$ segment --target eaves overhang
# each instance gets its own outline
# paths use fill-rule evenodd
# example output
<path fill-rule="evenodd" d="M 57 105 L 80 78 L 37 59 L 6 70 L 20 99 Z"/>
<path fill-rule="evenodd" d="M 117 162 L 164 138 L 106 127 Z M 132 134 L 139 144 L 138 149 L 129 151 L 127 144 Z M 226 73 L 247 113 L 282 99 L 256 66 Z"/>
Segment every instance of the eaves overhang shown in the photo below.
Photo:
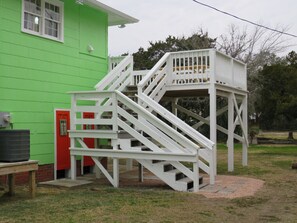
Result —
<path fill-rule="evenodd" d="M 102 11 L 107 13 L 108 15 L 108 26 L 112 26 L 130 24 L 139 22 L 139 20 L 131 16 L 113 8 L 102 3 L 96 0 L 84 0 L 83 3 L 91 7 Z"/>

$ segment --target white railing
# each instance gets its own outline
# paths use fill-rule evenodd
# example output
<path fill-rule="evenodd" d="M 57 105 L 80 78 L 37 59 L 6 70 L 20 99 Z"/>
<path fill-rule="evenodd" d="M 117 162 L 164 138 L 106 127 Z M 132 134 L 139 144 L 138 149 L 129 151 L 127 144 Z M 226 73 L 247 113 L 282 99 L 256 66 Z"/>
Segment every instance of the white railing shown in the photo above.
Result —
<path fill-rule="evenodd" d="M 133 71 L 132 76 L 131 85 L 138 85 L 136 84 L 140 83 L 144 76 L 146 76 L 149 71 L 150 70 L 140 70 L 138 71 Z"/>
<path fill-rule="evenodd" d="M 142 103 L 143 102 L 144 106 L 149 108 L 150 111 L 153 111 L 160 116 L 165 119 L 170 126 L 175 129 L 187 138 L 191 140 L 195 145 L 199 145 L 199 148 L 204 148 L 203 153 L 201 149 L 200 157 L 201 157 L 210 165 L 207 165 L 200 160 L 200 161 L 202 165 L 200 166 L 205 172 L 210 174 L 211 176 L 213 169 L 213 149 L 215 144 L 210 140 L 206 137 L 191 127 L 183 121 L 166 109 L 158 103 L 146 95 L 144 94 L 137 95 Z"/>
<path fill-rule="evenodd" d="M 108 69 L 109 72 L 115 68 L 119 63 L 120 65 L 120 63 L 124 58 L 125 60 L 125 56 L 119 56 L 115 57 L 109 57 L 108 59 L 109 65 L 108 63 L 109 67 L 109 71 Z"/>
<path fill-rule="evenodd" d="M 131 83 L 132 74 L 133 70 L 133 57 L 131 56 L 127 56 L 112 70 L 95 86 L 96 91 L 101 91 L 105 90 L 110 91 L 119 90 L 121 91 L 125 89 L 125 87 Z"/>
<path fill-rule="evenodd" d="M 82 125 L 95 125 L 106 132 L 112 134 L 120 128 L 124 130 L 134 137 L 153 151 L 158 152 L 189 153 L 196 154 L 199 146 L 191 141 L 169 125 L 165 123 L 138 104 L 120 92 L 119 91 L 111 92 L 105 91 L 101 92 L 95 91 L 90 92 L 73 92 L 72 95 L 71 120 L 72 125 L 70 131 L 78 130 L 82 131 L 97 131 L 98 128 L 93 130 L 88 129 L 83 130 Z M 97 101 L 101 101 L 109 100 L 111 101 L 110 105 L 98 105 Z M 85 113 L 94 113 L 94 119 L 85 118 L 82 114 Z M 138 128 L 142 129 L 143 133 L 149 135 L 151 140 L 139 133 Z M 103 113 L 109 113 L 108 117 L 103 118 L 99 115 L 97 115 Z M 145 124 L 137 118 L 141 117 L 142 120 L 146 120 Z M 128 111 L 122 108 L 124 106 Z M 134 125 L 129 125 L 127 122 Z M 118 106 L 119 103 L 122 106 Z"/>
<path fill-rule="evenodd" d="M 210 80 L 210 57 L 209 50 L 196 50 L 194 51 L 175 52 L 170 54 L 171 66 L 170 70 L 172 74 L 172 76 L 170 79 L 169 85 L 180 85 L 195 84 L 208 83 Z"/>
<path fill-rule="evenodd" d="M 216 82 L 219 83 L 244 90 L 247 90 L 247 81 L 246 66 L 244 63 L 237 60 L 218 51 L 215 51 L 214 66 L 215 74 L 214 72 Z"/>
<path fill-rule="evenodd" d="M 101 92 L 95 91 L 89 92 L 72 92 L 71 125 L 70 133 L 73 138 L 77 130 L 81 134 L 87 133 L 88 137 L 95 137 L 97 133 L 103 135 L 102 130 L 94 129 L 85 129 L 81 127 L 84 125 L 96 125 L 100 129 L 104 129 L 104 136 L 107 138 L 115 138 L 114 134 L 120 129 L 124 130 L 152 151 L 157 153 L 190 154 L 200 157 L 199 162 L 199 167 L 204 171 L 210 175 L 211 179 L 214 179 L 212 154 L 204 148 L 212 148 L 214 144 L 199 133 L 192 129 L 188 128 L 187 124 L 180 120 L 161 106 L 160 108 L 157 103 L 143 94 L 140 98 L 145 104 L 149 104 L 160 116 L 169 122 L 166 123 L 156 116 L 120 92 L 118 91 L 111 92 L 105 91 Z M 97 100 L 111 100 L 110 105 L 98 105 Z M 94 119 L 84 118 L 83 113 L 94 113 Z M 108 113 L 110 116 L 104 118 L 100 117 L 100 113 Z M 141 133 L 137 130 L 141 128 Z M 127 110 L 123 109 L 123 105 Z M 200 145 L 204 147 L 200 149 Z"/>
<path fill-rule="evenodd" d="M 187 87 L 187 85 L 216 83 L 244 90 L 247 89 L 246 65 L 245 64 L 226 55 L 213 49 L 208 49 L 204 50 L 200 50 L 166 53 L 160 60 L 147 74 L 138 85 L 139 92 L 143 92 L 152 98 L 157 101 L 166 93 L 165 85 L 170 86 L 178 85 Z"/>
<path fill-rule="evenodd" d="M 242 62 L 235 60 L 233 60 L 233 82 L 232 86 L 234 86 L 241 89 L 246 90 L 247 90 L 247 75 L 246 64 L 243 64 Z"/>
<path fill-rule="evenodd" d="M 139 94 L 144 93 L 157 102 L 162 98 L 166 91 L 166 83 L 170 77 L 171 74 L 169 69 L 171 64 L 167 63 L 171 61 L 169 60 L 170 56 L 170 53 L 166 53 L 150 71 L 143 78 L 137 86 L 138 88 L 138 92 Z"/>

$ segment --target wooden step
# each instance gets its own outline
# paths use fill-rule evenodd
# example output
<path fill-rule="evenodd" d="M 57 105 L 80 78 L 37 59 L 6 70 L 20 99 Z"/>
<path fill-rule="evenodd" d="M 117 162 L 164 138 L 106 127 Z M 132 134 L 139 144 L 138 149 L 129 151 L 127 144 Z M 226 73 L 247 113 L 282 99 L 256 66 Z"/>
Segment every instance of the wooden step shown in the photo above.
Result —
<path fill-rule="evenodd" d="M 126 90 L 129 91 L 133 91 L 137 92 L 138 88 L 137 90 L 137 85 L 128 85 L 127 87 L 126 85 Z"/>
<path fill-rule="evenodd" d="M 187 190 L 193 190 L 194 185 L 193 180 L 187 177 L 185 177 L 183 178 L 178 180 L 177 182 L 179 182 L 186 183 L 187 185 Z M 203 185 L 203 178 L 201 175 L 199 178 L 199 185 Z"/>
<path fill-rule="evenodd" d="M 165 173 L 170 173 L 175 174 L 175 180 L 177 181 L 184 178 L 185 176 L 180 170 L 176 169 L 173 169 L 168 171 Z"/>

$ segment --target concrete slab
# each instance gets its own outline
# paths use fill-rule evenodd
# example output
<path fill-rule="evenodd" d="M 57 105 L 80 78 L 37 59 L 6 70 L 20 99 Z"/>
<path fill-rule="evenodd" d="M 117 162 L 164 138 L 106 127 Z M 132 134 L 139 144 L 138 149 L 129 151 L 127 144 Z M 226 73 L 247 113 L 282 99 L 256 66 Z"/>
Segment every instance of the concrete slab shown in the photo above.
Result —
<path fill-rule="evenodd" d="M 249 196 L 253 196 L 257 191 L 261 189 L 264 184 L 264 181 L 256 179 L 245 177 L 234 176 L 218 175 L 216 178 L 215 185 L 208 185 L 200 190 L 198 193 L 203 195 L 208 198 L 227 198 L 231 199 L 241 197 Z"/>
<path fill-rule="evenodd" d="M 64 179 L 60 179 L 56 180 L 50 181 L 39 183 L 39 185 L 53 186 L 62 187 L 70 188 L 84 185 L 93 183 L 91 182 L 93 181 L 85 180 L 79 180 Z"/>

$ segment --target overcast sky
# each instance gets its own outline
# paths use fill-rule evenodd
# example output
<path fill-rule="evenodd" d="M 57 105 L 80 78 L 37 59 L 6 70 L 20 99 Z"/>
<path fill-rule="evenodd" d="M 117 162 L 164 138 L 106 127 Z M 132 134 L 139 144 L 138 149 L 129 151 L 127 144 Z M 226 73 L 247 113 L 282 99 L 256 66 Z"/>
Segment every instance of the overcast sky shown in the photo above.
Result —
<path fill-rule="evenodd" d="M 253 28 L 253 26 L 200 5 L 191 0 L 98 0 L 103 3 L 128 14 L 140 20 L 139 23 L 127 25 L 124 29 L 113 27 L 109 27 L 109 55 L 114 56 L 124 53 L 134 53 L 141 47 L 145 48 L 149 46 L 149 41 L 163 40 L 170 35 L 179 37 L 182 36 L 190 36 L 201 27 L 208 32 L 210 37 L 215 38 L 222 34 L 227 32 L 227 27 L 232 23 L 236 24 L 242 27 Z M 255 22 L 259 22 L 273 28 L 278 25 L 283 26 L 289 26 L 289 32 L 297 36 L 297 1 L 295 0 L 207 0 L 199 0 L 202 2 L 213 6 L 238 16 Z M 291 44 L 297 44 L 297 38 L 291 38 Z M 297 51 L 297 46 L 290 49 Z"/>

